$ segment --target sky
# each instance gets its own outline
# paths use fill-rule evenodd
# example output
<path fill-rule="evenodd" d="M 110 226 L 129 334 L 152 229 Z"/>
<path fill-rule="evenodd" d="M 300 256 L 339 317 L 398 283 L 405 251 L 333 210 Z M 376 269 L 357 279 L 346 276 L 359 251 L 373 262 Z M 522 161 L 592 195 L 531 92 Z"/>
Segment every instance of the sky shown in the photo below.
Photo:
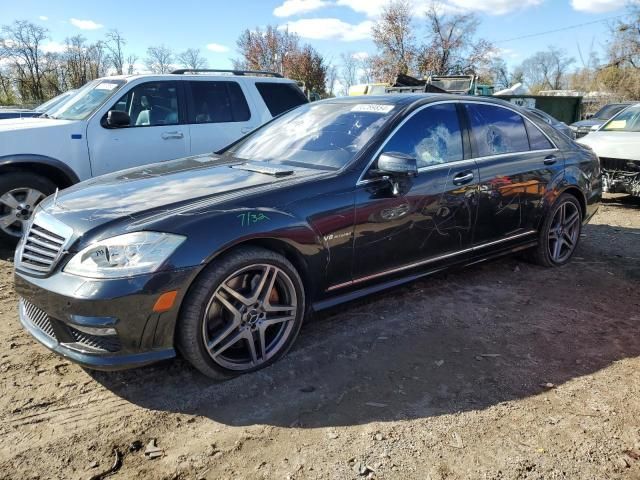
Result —
<path fill-rule="evenodd" d="M 371 26 L 387 0 L 245 0 L 241 1 L 217 0 L 137 0 L 131 1 L 113 0 L 106 2 L 58 0 L 22 0 L 16 3 L 3 0 L 0 12 L 0 26 L 18 19 L 31 21 L 50 29 L 50 38 L 45 48 L 52 51 L 61 49 L 66 37 L 82 34 L 90 41 L 101 40 L 109 29 L 117 28 L 127 40 L 126 52 L 139 56 L 141 69 L 147 46 L 165 44 L 177 53 L 191 47 L 201 49 L 211 68 L 231 68 L 231 58 L 238 56 L 234 43 L 244 29 L 274 25 L 287 26 L 334 64 L 339 65 L 341 53 L 364 55 L 376 52 L 370 37 Z M 443 5 L 450 11 L 476 12 L 481 20 L 478 35 L 493 42 L 509 65 L 515 66 L 531 55 L 552 45 L 564 48 L 576 61 L 576 66 L 582 65 L 580 54 L 586 59 L 591 51 L 601 51 L 607 37 L 608 25 L 625 12 L 625 0 L 443 0 Z M 414 6 L 416 27 L 424 23 L 423 14 L 431 0 L 411 0 Z M 520 38 L 554 30 L 560 30 L 542 35 Z"/>

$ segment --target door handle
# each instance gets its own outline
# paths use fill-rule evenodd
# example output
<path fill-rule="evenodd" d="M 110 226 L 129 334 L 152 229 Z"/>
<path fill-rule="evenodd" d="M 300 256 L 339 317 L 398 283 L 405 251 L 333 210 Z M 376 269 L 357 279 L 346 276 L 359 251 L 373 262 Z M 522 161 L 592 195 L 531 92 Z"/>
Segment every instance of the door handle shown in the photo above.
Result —
<path fill-rule="evenodd" d="M 474 176 L 473 172 L 468 171 L 470 172 L 464 172 L 460 173 L 453 178 L 453 184 L 456 185 L 462 185 L 468 183 L 473 180 Z"/>
<path fill-rule="evenodd" d="M 173 131 L 171 132 L 166 132 L 162 133 L 161 137 L 166 140 L 171 139 L 180 139 L 184 138 L 184 134 L 181 132 L 177 131 Z"/>
<path fill-rule="evenodd" d="M 255 128 L 253 127 L 244 127 L 242 128 L 241 129 L 241 133 L 245 134 L 250 132 Z"/>
<path fill-rule="evenodd" d="M 546 156 L 543 163 L 546 165 L 552 165 L 556 163 L 557 162 L 557 158 L 554 154 Z"/>

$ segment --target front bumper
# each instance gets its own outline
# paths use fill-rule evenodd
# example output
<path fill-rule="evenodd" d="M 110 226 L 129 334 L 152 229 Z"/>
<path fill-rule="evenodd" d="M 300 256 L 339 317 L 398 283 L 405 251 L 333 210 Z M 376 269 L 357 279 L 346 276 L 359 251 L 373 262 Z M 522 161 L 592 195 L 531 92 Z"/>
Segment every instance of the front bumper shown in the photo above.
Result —
<path fill-rule="evenodd" d="M 19 308 L 20 322 L 39 342 L 60 355 L 86 367 L 105 370 L 123 369 L 144 365 L 175 356 L 174 333 L 180 304 L 196 272 L 195 268 L 161 272 L 122 279 L 92 280 L 60 272 L 46 278 L 31 277 L 16 270 L 15 277 L 15 289 L 20 298 Z M 153 306 L 161 294 L 172 290 L 178 290 L 176 301 L 170 310 L 159 313 L 153 312 Z"/>

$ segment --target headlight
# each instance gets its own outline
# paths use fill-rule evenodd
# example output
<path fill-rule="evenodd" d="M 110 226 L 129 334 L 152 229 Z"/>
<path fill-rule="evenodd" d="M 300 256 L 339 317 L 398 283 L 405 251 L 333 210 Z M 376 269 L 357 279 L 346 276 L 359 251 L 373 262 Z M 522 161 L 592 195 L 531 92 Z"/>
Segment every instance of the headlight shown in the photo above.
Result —
<path fill-rule="evenodd" d="M 166 233 L 141 231 L 118 236 L 103 240 L 89 246 L 76 254 L 64 268 L 65 272 L 80 276 L 94 278 L 116 278 L 155 272 L 162 264 L 187 237 Z"/>
<path fill-rule="evenodd" d="M 574 131 L 580 130 L 578 129 L 580 128 L 574 125 L 569 125 L 569 128 Z"/>

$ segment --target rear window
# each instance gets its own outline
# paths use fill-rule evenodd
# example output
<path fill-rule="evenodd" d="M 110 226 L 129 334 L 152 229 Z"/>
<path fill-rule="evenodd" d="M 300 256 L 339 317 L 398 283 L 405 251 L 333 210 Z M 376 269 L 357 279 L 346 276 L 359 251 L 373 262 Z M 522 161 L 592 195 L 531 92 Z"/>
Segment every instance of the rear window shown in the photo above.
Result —
<path fill-rule="evenodd" d="M 299 88 L 295 85 L 290 83 L 256 82 L 256 87 L 272 116 L 274 117 L 300 105 L 307 103 L 307 99 Z"/>
<path fill-rule="evenodd" d="M 249 121 L 251 115 L 250 110 L 241 88 L 237 82 L 229 81 L 194 81 L 190 83 L 191 89 L 191 98 L 189 116 L 189 123 L 214 123 L 237 122 Z"/>

